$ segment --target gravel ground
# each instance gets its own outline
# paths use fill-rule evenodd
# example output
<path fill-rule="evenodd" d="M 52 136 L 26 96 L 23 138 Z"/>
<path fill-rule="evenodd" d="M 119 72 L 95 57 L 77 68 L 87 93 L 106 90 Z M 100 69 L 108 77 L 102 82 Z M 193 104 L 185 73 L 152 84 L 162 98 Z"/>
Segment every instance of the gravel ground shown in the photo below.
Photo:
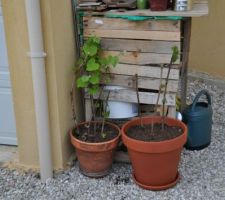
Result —
<path fill-rule="evenodd" d="M 57 199 L 72 199 L 87 200 L 91 199 L 102 200 L 142 199 L 167 200 L 225 200 L 225 104 L 225 82 L 216 86 L 212 77 L 209 77 L 211 81 L 206 81 L 199 79 L 191 78 L 188 89 L 189 101 L 192 100 L 195 95 L 199 90 L 204 88 L 209 90 L 212 96 L 213 100 L 214 120 L 211 145 L 206 149 L 199 151 L 190 151 L 184 150 L 182 156 L 180 168 L 181 176 L 180 182 L 173 188 L 165 191 L 155 192 L 144 190 L 135 185 L 131 177 L 131 166 L 127 164 L 114 164 L 110 175 L 104 178 L 96 180 L 85 177 L 78 172 L 78 167 L 77 163 L 69 170 L 55 174 L 55 178 L 47 181 L 46 183 L 41 183 L 38 174 L 33 172 L 26 172 L 21 173 L 15 170 L 11 170 L 4 168 L 0 168 L 0 198 L 5 200 L 36 199 L 40 200 Z"/>

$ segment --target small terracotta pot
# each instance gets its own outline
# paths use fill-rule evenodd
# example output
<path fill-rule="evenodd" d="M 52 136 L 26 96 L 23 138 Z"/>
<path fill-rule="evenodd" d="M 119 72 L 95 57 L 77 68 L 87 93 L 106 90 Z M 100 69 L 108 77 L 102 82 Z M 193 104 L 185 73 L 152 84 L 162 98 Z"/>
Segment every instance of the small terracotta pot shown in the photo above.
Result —
<path fill-rule="evenodd" d="M 185 124 L 175 119 L 170 118 L 166 118 L 166 124 L 169 125 L 181 127 L 183 130 L 183 134 L 173 139 L 159 142 L 149 142 L 141 141 L 128 137 L 126 133 L 129 128 L 135 125 L 139 125 L 141 123 L 140 118 L 128 122 L 124 124 L 121 131 L 123 143 L 127 146 L 133 169 L 133 175 L 136 183 L 140 186 L 146 189 L 155 190 L 162 190 L 171 187 L 176 184 L 179 178 L 178 167 L 179 162 L 182 149 L 187 139 L 187 128 Z M 162 122 L 162 117 L 158 116 L 151 116 L 142 118 L 143 124 L 160 123 Z"/>
<path fill-rule="evenodd" d="M 108 174 L 111 168 L 112 162 L 113 162 L 114 152 L 117 146 L 120 136 L 120 131 L 119 127 L 111 123 L 107 122 L 104 123 L 107 124 L 111 126 L 118 132 L 118 136 L 115 138 L 109 141 L 98 143 L 90 143 L 78 140 L 73 136 L 72 131 L 73 129 L 69 130 L 71 141 L 76 150 L 76 154 L 79 162 L 79 167 L 81 172 L 85 175 L 91 177 L 96 177 L 94 178 L 102 177 Z M 76 128 L 84 125 L 90 123 L 88 122 L 84 122 L 79 124 Z M 90 122 L 93 123 L 102 123 L 100 122 Z"/>
<path fill-rule="evenodd" d="M 167 10 L 168 0 L 149 0 L 150 9 L 153 11 L 163 11 Z"/>

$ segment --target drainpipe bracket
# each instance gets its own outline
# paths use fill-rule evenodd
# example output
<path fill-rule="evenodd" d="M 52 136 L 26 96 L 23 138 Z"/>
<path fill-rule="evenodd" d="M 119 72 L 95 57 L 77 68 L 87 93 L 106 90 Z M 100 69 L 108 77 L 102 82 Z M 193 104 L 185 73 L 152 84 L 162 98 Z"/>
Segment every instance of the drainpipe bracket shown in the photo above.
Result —
<path fill-rule="evenodd" d="M 48 55 L 44 52 L 28 52 L 27 55 L 28 57 L 33 58 L 43 58 L 47 56 Z"/>

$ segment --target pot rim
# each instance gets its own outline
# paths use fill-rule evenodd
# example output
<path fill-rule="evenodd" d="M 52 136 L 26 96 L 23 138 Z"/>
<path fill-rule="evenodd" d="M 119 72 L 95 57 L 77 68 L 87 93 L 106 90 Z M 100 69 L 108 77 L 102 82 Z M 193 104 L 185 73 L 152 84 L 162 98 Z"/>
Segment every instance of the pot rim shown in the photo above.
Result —
<path fill-rule="evenodd" d="M 99 143 L 95 142 L 96 143 L 87 142 L 80 140 L 73 136 L 72 130 L 75 128 L 76 128 L 88 123 L 102 123 L 102 121 L 85 121 L 78 124 L 78 125 L 73 127 L 69 130 L 69 134 L 72 140 L 81 144 L 93 146 L 99 145 L 103 145 L 111 143 L 117 140 L 121 135 L 121 131 L 119 127 L 117 125 L 110 122 L 105 121 L 105 124 L 107 124 L 111 126 L 117 130 L 118 131 L 118 135 L 114 138 L 110 140 L 103 142 L 97 142 Z"/>
<path fill-rule="evenodd" d="M 179 126 L 183 129 L 183 133 L 179 136 L 175 138 L 167 140 L 161 141 L 145 141 L 134 139 L 128 136 L 127 137 L 126 130 L 133 125 L 129 125 L 131 124 L 140 121 L 140 118 L 132 119 L 134 120 L 129 121 L 122 126 L 121 130 L 123 143 L 129 148 L 140 152 L 152 152 L 157 153 L 169 151 L 172 151 L 178 148 L 181 148 L 185 143 L 187 139 L 187 126 L 182 122 L 176 119 L 168 117 L 166 117 L 166 120 L 177 122 L 178 122 Z M 141 119 L 145 120 L 153 118 L 156 120 L 160 120 L 163 118 L 160 116 L 146 116 Z"/>

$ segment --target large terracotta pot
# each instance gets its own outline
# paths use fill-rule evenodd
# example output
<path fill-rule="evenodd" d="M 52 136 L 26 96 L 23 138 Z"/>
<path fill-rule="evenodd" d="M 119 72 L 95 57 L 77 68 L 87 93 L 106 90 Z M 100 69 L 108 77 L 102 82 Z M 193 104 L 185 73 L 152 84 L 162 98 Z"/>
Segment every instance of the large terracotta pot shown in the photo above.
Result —
<path fill-rule="evenodd" d="M 163 11 L 167 10 L 168 0 L 149 0 L 150 8 L 152 11 Z"/>
<path fill-rule="evenodd" d="M 155 190 L 162 190 L 171 187 L 176 184 L 179 179 L 178 166 L 182 149 L 187 139 L 187 128 L 185 124 L 175 119 L 170 118 L 166 118 L 166 124 L 181 127 L 183 130 L 183 134 L 173 139 L 160 142 L 149 142 L 141 141 L 128 137 L 126 133 L 129 128 L 135 125 L 139 125 L 141 122 L 139 118 L 128 122 L 124 124 L 121 131 L 123 143 L 127 146 L 133 169 L 133 176 L 136 183 L 140 186 L 146 189 Z M 149 124 L 159 122 L 159 124 L 162 120 L 162 117 L 156 116 L 151 116 L 142 118 L 143 124 Z"/>
<path fill-rule="evenodd" d="M 72 128 L 69 132 L 71 140 L 71 142 L 75 148 L 77 157 L 78 158 L 80 171 L 85 175 L 91 177 L 96 177 L 94 178 L 102 177 L 108 174 L 111 168 L 112 162 L 113 162 L 114 152 L 117 146 L 120 136 L 120 131 L 119 127 L 111 123 L 107 122 L 104 123 L 107 124 L 111 126 L 118 132 L 118 136 L 115 138 L 109 141 L 98 143 L 90 143 L 81 141 L 75 138 L 72 133 Z M 83 122 L 85 123 L 81 123 L 75 128 L 85 125 L 83 124 L 88 124 L 89 122 Z M 102 123 L 100 122 L 90 122 L 92 123 Z"/>

